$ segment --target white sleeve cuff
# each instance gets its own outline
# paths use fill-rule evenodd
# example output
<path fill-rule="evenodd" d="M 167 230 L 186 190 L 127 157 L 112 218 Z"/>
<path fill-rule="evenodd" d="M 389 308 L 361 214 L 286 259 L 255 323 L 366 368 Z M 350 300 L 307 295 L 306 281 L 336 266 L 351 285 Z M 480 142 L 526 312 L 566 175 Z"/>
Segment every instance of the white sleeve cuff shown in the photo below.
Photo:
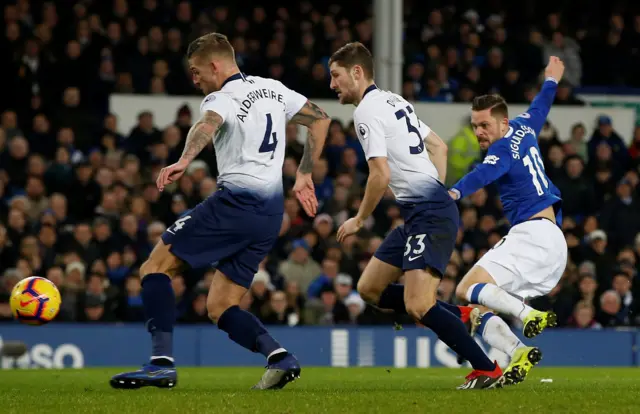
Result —
<path fill-rule="evenodd" d="M 545 81 L 551 81 L 557 84 L 560 83 L 556 79 L 550 76 L 549 76 L 545 78 Z"/>

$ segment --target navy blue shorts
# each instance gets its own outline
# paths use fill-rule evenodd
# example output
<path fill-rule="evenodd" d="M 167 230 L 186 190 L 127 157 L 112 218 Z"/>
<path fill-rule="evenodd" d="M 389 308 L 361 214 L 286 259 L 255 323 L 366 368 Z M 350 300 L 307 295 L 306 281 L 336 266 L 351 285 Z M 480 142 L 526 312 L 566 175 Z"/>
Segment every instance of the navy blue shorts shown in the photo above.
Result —
<path fill-rule="evenodd" d="M 374 256 L 380 260 L 404 271 L 430 268 L 442 277 L 455 247 L 455 242 L 459 224 L 459 212 L 454 202 L 443 204 L 422 203 L 406 207 L 401 207 L 406 222 L 392 231 L 385 239 L 376 252 Z"/>
<path fill-rule="evenodd" d="M 243 209 L 232 203 L 232 198 L 227 189 L 220 189 L 180 218 L 163 233 L 162 239 L 165 244 L 171 245 L 170 252 L 194 268 L 215 267 L 236 284 L 249 288 L 260 263 L 270 252 L 279 235 L 283 215 L 265 215 Z"/>

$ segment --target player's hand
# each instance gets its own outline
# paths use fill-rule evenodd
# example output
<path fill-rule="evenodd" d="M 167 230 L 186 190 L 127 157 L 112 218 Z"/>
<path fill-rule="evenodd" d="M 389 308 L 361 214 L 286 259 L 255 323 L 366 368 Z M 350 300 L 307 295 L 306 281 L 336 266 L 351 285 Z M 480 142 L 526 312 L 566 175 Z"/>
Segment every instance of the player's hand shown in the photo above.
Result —
<path fill-rule="evenodd" d="M 453 191 L 449 190 L 448 193 L 453 200 L 458 200 L 459 197 L 457 193 Z"/>
<path fill-rule="evenodd" d="M 315 189 L 311 174 L 304 174 L 297 171 L 296 177 L 296 181 L 293 188 L 296 197 L 309 217 L 313 217 L 317 214 L 318 202 L 315 192 Z"/>
<path fill-rule="evenodd" d="M 363 227 L 364 221 L 358 217 L 354 217 L 349 219 L 342 224 L 338 230 L 337 235 L 337 241 L 341 243 L 348 236 L 356 233 Z"/>
<path fill-rule="evenodd" d="M 561 59 L 555 56 L 551 56 L 548 64 L 545 70 L 545 77 L 551 77 L 555 79 L 558 83 L 562 78 L 564 71 L 564 64 Z"/>
<path fill-rule="evenodd" d="M 189 163 L 181 159 L 177 162 L 169 166 L 163 168 L 160 172 L 157 179 L 156 184 L 159 191 L 163 191 L 165 186 L 173 183 L 180 179 L 186 170 Z"/>

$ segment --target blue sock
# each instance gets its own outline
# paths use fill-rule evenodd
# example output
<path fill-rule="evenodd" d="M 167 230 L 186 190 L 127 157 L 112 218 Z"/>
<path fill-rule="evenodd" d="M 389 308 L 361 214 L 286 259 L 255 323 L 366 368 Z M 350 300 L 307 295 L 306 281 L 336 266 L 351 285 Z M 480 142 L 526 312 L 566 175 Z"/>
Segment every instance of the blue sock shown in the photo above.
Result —
<path fill-rule="evenodd" d="M 459 355 L 463 357 L 470 362 L 474 369 L 486 371 L 493 371 L 496 366 L 488 357 L 475 341 L 469 334 L 463 322 L 456 316 L 443 307 L 438 302 L 421 319 L 422 324 L 431 329 L 437 334 L 440 339 Z"/>
<path fill-rule="evenodd" d="M 441 301 L 436 301 L 443 307 L 447 310 L 452 313 L 459 318 L 462 316 L 460 308 L 456 305 L 451 304 Z"/>
<path fill-rule="evenodd" d="M 281 346 L 268 332 L 261 322 L 252 314 L 239 308 L 238 306 L 232 306 L 225 311 L 220 317 L 218 321 L 218 327 L 227 333 L 230 339 L 247 349 L 253 352 L 259 352 L 269 359 L 269 363 L 273 363 L 278 362 L 272 358 L 268 358 L 276 351 L 281 349 L 283 352 L 276 354 L 281 357 L 286 356 L 286 351 Z"/>
<path fill-rule="evenodd" d="M 481 336 L 483 335 L 486 325 L 487 321 L 492 317 L 496 315 L 495 314 L 491 312 L 487 312 L 481 316 L 481 321 L 479 325 L 477 330 L 477 334 Z"/>
<path fill-rule="evenodd" d="M 398 284 L 391 284 L 382 292 L 377 307 L 384 309 L 391 309 L 400 314 L 407 314 L 404 299 L 404 285 Z M 462 315 L 457 305 L 452 305 L 442 301 L 438 301 L 443 307 L 455 315 L 459 317 Z"/>
<path fill-rule="evenodd" d="M 159 273 L 147 274 L 142 280 L 142 290 L 141 294 L 146 321 L 146 326 L 152 337 L 152 363 L 159 365 L 173 365 L 173 327 L 175 320 L 175 298 L 174 293 L 169 276 Z"/>

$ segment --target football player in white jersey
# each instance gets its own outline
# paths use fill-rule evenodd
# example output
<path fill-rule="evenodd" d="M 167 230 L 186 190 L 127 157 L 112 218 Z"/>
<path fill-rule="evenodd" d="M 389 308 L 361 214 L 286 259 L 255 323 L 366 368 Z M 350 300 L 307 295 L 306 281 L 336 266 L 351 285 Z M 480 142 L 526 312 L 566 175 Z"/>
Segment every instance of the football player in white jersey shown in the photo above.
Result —
<path fill-rule="evenodd" d="M 189 164 L 213 138 L 219 170 L 218 191 L 180 218 L 168 228 L 146 262 L 141 266 L 142 296 L 147 328 L 152 335 L 152 352 L 150 361 L 139 370 L 114 376 L 110 384 L 116 388 L 136 388 L 147 386 L 170 388 L 177 384 L 177 376 L 173 358 L 172 337 L 175 318 L 175 299 L 170 280 L 188 265 L 193 268 L 214 267 L 216 271 L 207 300 L 208 316 L 235 342 L 253 352 L 259 352 L 267 358 L 267 370 L 254 389 L 281 388 L 299 376 L 301 369 L 297 360 L 272 337 L 258 319 L 238 306 L 250 286 L 259 264 L 269 252 L 278 236 L 284 211 L 282 176 L 285 147 L 285 128 L 289 121 L 307 126 L 309 132 L 294 191 L 309 215 L 315 215 L 317 205 L 311 175 L 313 163 L 320 158 L 330 121 L 325 112 L 301 95 L 289 89 L 276 80 L 247 76 L 241 73 L 236 63 L 234 51 L 226 36 L 212 32 L 190 43 L 187 54 L 194 83 L 206 96 L 201 105 L 202 118 L 189 130 L 183 154 L 178 162 L 162 169 L 157 179 L 157 185 L 160 191 L 181 177 Z"/>
<path fill-rule="evenodd" d="M 376 252 L 358 282 L 358 291 L 366 301 L 378 307 L 409 315 L 417 322 L 432 329 L 443 342 L 471 363 L 474 369 L 460 389 L 486 388 L 495 386 L 502 375 L 500 367 L 488 357 L 468 333 L 462 318 L 468 319 L 470 308 L 450 305 L 436 300 L 437 289 L 454 248 L 459 222 L 459 213 L 444 184 L 446 172 L 446 144 L 417 117 L 412 105 L 399 95 L 378 89 L 374 83 L 373 58 L 365 46 L 358 42 L 347 44 L 330 57 L 331 88 L 337 92 L 341 104 L 355 104 L 354 119 L 356 131 L 368 161 L 369 175 L 363 200 L 356 216 L 346 221 L 338 230 L 339 242 L 360 230 L 379 202 L 388 186 L 392 189 L 401 209 L 405 222 L 390 233 Z M 395 283 L 404 273 L 405 285 Z"/>

